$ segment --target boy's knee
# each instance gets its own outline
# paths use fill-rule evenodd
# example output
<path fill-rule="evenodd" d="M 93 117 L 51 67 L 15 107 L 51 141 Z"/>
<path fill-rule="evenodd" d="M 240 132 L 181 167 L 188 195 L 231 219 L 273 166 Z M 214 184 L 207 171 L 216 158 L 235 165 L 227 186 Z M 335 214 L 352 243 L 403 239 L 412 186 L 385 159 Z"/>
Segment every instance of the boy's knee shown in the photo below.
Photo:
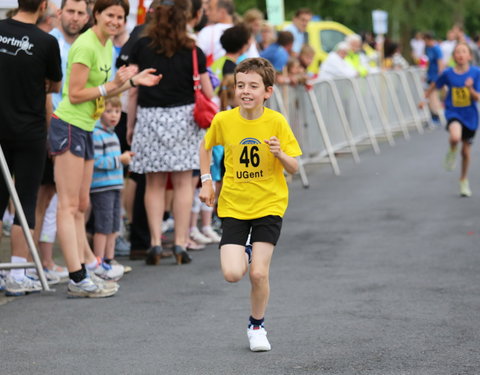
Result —
<path fill-rule="evenodd" d="M 234 283 L 239 281 L 243 278 L 243 274 L 241 272 L 237 271 L 225 271 L 224 273 L 224 277 L 227 282 Z"/>
<path fill-rule="evenodd" d="M 250 274 L 250 279 L 253 285 L 254 284 L 262 284 L 268 281 L 268 274 L 264 272 L 260 271 L 251 271 Z"/>

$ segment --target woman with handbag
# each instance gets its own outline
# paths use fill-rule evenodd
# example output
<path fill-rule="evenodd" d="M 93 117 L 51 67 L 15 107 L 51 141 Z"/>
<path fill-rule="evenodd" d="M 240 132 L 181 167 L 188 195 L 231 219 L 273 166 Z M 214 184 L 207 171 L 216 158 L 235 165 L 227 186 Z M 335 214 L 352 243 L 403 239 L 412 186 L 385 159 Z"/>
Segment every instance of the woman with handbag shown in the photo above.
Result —
<path fill-rule="evenodd" d="M 135 154 L 130 169 L 137 173 L 146 174 L 146 184 L 145 201 L 151 239 L 151 247 L 147 253 L 146 263 L 154 265 L 159 263 L 163 250 L 161 242 L 161 231 L 163 216 L 167 176 L 170 172 L 174 189 L 174 198 L 173 211 L 175 220 L 174 253 L 178 264 L 188 263 L 192 260 L 186 250 L 189 234 L 189 220 L 193 194 L 191 181 L 192 169 L 199 169 L 198 148 L 205 131 L 196 124 L 193 116 L 195 103 L 192 49 L 196 50 L 201 89 L 204 95 L 209 99 L 213 97 L 213 91 L 206 68 L 206 58 L 202 51 L 195 45 L 195 41 L 187 33 L 187 23 L 190 13 L 191 0 L 162 0 L 154 10 L 152 21 L 146 26 L 145 36 L 137 41 L 132 49 L 129 62 L 141 69 L 145 66 L 152 66 L 164 77 L 158 86 L 149 88 L 132 88 L 130 94 L 127 139 L 132 145 L 132 150 Z"/>

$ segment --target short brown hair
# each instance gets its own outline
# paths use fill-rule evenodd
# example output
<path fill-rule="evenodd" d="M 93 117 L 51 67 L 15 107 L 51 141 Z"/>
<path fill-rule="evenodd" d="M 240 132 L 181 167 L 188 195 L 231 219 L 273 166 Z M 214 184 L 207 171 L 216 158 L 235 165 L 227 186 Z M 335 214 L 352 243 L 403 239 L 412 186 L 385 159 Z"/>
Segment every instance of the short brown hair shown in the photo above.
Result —
<path fill-rule="evenodd" d="M 128 0 L 96 0 L 93 9 L 94 21 L 96 25 L 96 20 L 95 15 L 96 13 L 100 13 L 107 9 L 108 7 L 117 5 L 122 7 L 124 9 L 125 15 L 125 20 L 126 20 L 129 13 L 129 4 Z"/>
<path fill-rule="evenodd" d="M 105 98 L 105 106 L 109 104 L 110 105 L 113 107 L 117 108 L 121 108 L 122 107 L 122 103 L 120 97 L 121 96 L 116 95 L 114 96 L 113 96 Z"/>
<path fill-rule="evenodd" d="M 267 60 L 263 58 L 248 58 L 239 63 L 235 69 L 234 73 L 235 75 L 235 86 L 236 84 L 236 77 L 237 73 L 246 73 L 253 72 L 259 74 L 262 78 L 265 88 L 272 87 L 275 81 L 275 70 L 272 64 Z"/>
<path fill-rule="evenodd" d="M 308 8 L 300 8 L 295 12 L 294 17 L 296 18 L 302 15 L 302 14 L 313 15 L 312 11 Z"/>
<path fill-rule="evenodd" d="M 18 0 L 18 9 L 29 13 L 35 13 L 39 9 L 41 4 L 47 0 Z"/>

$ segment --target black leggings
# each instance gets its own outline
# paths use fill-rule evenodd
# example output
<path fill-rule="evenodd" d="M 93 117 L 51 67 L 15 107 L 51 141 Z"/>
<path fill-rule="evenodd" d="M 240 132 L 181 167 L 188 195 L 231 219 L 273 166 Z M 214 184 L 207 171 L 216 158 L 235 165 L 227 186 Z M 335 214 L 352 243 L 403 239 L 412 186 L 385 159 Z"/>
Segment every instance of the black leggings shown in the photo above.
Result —
<path fill-rule="evenodd" d="M 35 210 L 38 191 L 42 179 L 45 161 L 46 147 L 46 139 L 38 139 L 40 140 L 29 141 L 21 140 L 23 141 L 0 140 L 0 146 L 1 146 L 11 174 L 14 175 L 15 183 L 15 187 L 25 214 L 29 228 L 33 229 L 35 225 Z M 7 206 L 10 195 L 2 173 L 0 176 L 0 216 L 0 221 Z M 15 215 L 14 224 L 20 225 L 17 215 Z"/>

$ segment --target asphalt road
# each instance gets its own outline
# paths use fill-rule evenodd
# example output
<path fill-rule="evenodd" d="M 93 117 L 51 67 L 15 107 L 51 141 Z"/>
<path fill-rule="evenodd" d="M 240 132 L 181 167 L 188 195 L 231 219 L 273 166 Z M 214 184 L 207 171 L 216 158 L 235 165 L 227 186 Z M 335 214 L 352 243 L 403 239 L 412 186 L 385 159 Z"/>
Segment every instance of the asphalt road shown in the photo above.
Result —
<path fill-rule="evenodd" d="M 480 204 L 480 155 L 478 143 L 474 145 L 471 185 L 474 195 L 470 198 L 459 198 L 457 190 L 458 169 L 449 173 L 442 169 L 447 137 L 445 131 L 438 130 L 404 140 L 398 137 L 394 148 L 382 143 L 380 156 L 364 149 L 359 165 L 346 156 L 340 159 L 341 176 L 335 177 L 325 165 L 309 168 L 310 189 L 302 189 L 299 178 L 292 182 L 289 209 L 285 218 L 282 236 L 274 255 L 271 273 L 272 292 L 266 322 L 273 351 L 266 353 L 250 353 L 245 331 L 249 314 L 249 286 L 247 278 L 236 285 L 223 281 L 218 265 L 218 251 L 214 246 L 195 254 L 191 265 L 176 266 L 171 258 L 156 267 L 147 267 L 141 262 L 124 261 L 135 269 L 121 281 L 121 289 L 115 297 L 103 300 L 68 300 L 63 285 L 53 294 L 40 294 L 17 298 L 0 307 L 0 374 L 9 374 L 233 374 L 294 374 L 443 375 L 480 373 L 480 224 L 478 215 Z"/>

